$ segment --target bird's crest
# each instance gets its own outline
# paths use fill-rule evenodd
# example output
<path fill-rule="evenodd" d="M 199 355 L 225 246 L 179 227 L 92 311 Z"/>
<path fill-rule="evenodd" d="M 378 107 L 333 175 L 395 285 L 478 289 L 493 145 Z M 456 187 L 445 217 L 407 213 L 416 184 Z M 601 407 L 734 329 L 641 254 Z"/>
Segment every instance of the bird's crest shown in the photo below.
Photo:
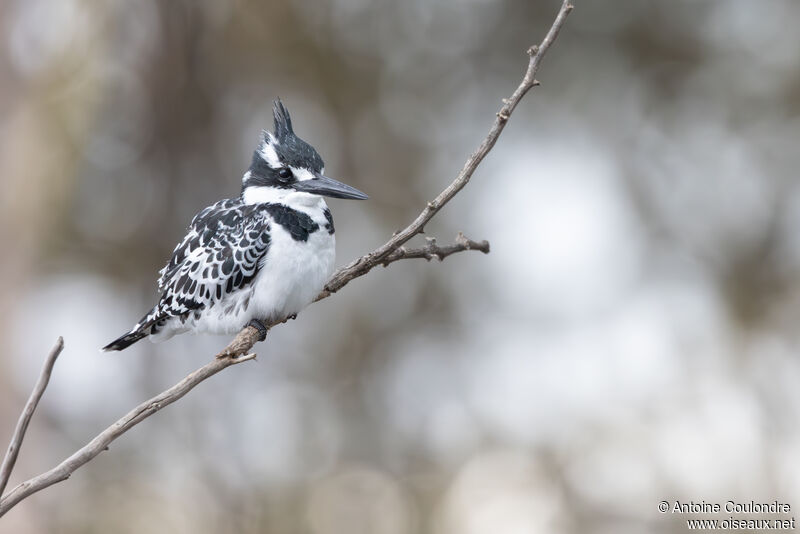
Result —
<path fill-rule="evenodd" d="M 294 135 L 290 116 L 287 109 L 279 99 L 275 100 L 273 105 L 274 125 L 274 136 L 280 141 L 284 140 L 288 134 Z"/>

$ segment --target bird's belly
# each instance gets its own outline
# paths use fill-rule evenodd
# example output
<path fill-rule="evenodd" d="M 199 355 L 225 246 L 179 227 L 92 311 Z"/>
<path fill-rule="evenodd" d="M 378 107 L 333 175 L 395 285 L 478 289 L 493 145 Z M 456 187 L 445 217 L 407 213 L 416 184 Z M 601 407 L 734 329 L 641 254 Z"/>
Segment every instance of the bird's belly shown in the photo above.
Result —
<path fill-rule="evenodd" d="M 322 229 L 310 234 L 307 241 L 296 241 L 280 225 L 273 225 L 272 241 L 264 263 L 253 282 L 253 292 L 248 312 L 250 318 L 278 320 L 299 312 L 315 299 L 332 273 L 335 260 L 335 236 Z"/>

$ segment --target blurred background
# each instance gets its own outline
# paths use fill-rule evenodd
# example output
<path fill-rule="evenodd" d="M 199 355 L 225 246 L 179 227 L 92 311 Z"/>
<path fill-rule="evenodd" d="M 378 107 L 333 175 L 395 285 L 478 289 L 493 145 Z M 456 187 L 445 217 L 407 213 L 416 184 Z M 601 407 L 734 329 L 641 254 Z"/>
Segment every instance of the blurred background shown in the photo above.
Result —
<path fill-rule="evenodd" d="M 405 261 L 371 273 L 272 332 L 257 360 L 225 371 L 130 432 L 68 480 L 23 502 L 0 521 L 0 533 L 141 533 L 468 534 L 685 532 L 683 516 L 658 514 L 658 501 L 779 500 L 800 508 L 800 333 L 800 69 L 800 4 L 793 2 L 604 0 L 578 4 L 538 74 L 542 84 L 523 100 L 495 148 L 464 191 L 425 229 L 446 243 L 458 232 L 491 242 L 492 254 L 464 253 L 440 262 Z M 297 133 L 318 148 L 329 174 L 369 193 L 369 202 L 329 201 L 336 221 L 339 266 L 383 243 L 454 177 L 524 73 L 528 47 L 542 38 L 559 8 L 558 0 L 356 0 L 269 2 L 237 1 L 10 0 L 0 3 L 0 436 L 3 450 L 46 354 L 59 334 L 67 343 L 25 442 L 11 486 L 54 466 L 139 402 L 161 391 L 210 358 L 229 338 L 185 335 L 160 345 L 143 342 L 122 353 L 100 355 L 98 348 L 126 331 L 156 300 L 155 277 L 196 211 L 219 199 L 236 195 L 261 128 L 271 128 L 271 100 L 280 96 L 291 110 Z"/>

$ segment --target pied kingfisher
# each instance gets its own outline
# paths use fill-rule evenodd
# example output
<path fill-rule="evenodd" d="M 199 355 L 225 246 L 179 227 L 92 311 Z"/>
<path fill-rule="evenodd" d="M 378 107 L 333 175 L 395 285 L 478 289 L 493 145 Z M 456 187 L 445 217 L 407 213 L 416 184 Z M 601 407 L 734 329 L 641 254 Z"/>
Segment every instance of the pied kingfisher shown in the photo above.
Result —
<path fill-rule="evenodd" d="M 236 198 L 222 200 L 200 211 L 192 220 L 187 234 L 174 250 L 171 259 L 159 274 L 158 286 L 161 296 L 157 304 L 127 333 L 105 346 L 103 351 L 122 350 L 146 336 L 157 342 L 185 332 L 234 333 L 249 324 L 259 329 L 262 341 L 267 331 L 262 321 L 270 322 L 294 316 L 315 299 L 332 273 L 335 259 L 335 243 L 333 218 L 322 196 L 350 199 L 367 199 L 367 195 L 356 189 L 323 175 L 324 164 L 316 150 L 294 134 L 289 113 L 279 99 L 273 105 L 274 133 L 263 132 L 249 169 L 243 176 L 241 195 Z"/>

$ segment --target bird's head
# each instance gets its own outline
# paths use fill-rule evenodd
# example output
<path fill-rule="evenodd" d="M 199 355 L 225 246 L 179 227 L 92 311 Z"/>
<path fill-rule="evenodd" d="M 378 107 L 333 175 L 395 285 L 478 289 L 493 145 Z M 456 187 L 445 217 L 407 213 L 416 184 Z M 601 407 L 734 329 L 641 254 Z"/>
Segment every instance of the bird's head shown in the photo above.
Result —
<path fill-rule="evenodd" d="M 243 177 L 242 196 L 244 203 L 287 202 L 291 199 L 312 199 L 308 195 L 324 196 L 347 199 L 368 199 L 367 195 L 356 189 L 324 175 L 324 164 L 316 149 L 295 135 L 288 111 L 279 99 L 273 104 L 274 132 L 263 132 L 259 145 L 254 153 L 250 168 Z"/>

